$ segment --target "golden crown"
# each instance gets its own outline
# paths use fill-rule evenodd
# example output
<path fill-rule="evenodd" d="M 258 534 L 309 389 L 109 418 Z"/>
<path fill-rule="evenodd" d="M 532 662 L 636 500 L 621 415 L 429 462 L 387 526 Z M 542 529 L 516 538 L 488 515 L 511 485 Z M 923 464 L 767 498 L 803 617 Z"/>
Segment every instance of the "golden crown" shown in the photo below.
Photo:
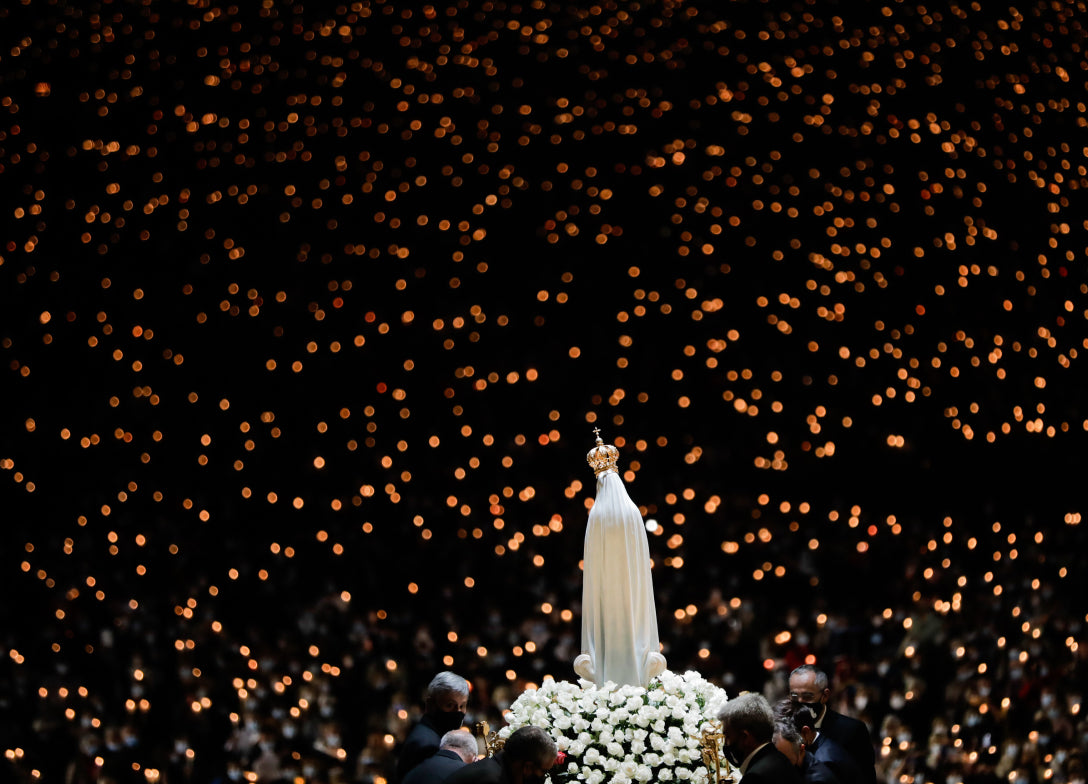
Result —
<path fill-rule="evenodd" d="M 609 471 L 618 473 L 617 464 L 619 453 L 615 446 L 604 444 L 599 434 L 600 428 L 594 428 L 596 439 L 596 446 L 587 453 L 587 462 L 593 469 L 596 477 Z"/>

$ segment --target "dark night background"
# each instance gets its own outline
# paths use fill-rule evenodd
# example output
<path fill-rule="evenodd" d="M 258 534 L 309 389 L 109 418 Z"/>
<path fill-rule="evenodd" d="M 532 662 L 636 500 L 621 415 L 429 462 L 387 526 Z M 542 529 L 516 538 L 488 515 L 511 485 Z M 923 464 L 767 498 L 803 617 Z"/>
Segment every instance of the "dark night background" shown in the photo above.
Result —
<path fill-rule="evenodd" d="M 266 780 L 371 781 L 382 778 L 433 673 L 449 668 L 473 680 L 472 715 L 498 724 L 509 700 L 546 674 L 568 679 L 578 650 L 581 542 L 594 479 L 584 460 L 596 427 L 620 449 L 624 482 L 648 519 L 662 641 L 672 670 L 696 669 L 726 688 L 782 696 L 787 671 L 809 655 L 832 674 L 841 708 L 871 723 L 883 781 L 1084 781 L 1084 475 L 1088 221 L 1084 3 L 538 2 L 54 2 L 24 0 L 0 8 L 0 585 L 4 592 L 0 743 L 11 780 L 212 780 L 236 764 Z"/>

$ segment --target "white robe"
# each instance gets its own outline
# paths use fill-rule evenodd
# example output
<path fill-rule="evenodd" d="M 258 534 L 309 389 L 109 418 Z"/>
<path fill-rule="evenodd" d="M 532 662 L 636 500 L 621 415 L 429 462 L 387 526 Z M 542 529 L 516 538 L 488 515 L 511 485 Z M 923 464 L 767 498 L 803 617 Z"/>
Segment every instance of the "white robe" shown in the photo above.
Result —
<path fill-rule="evenodd" d="M 665 660 L 660 650 L 647 535 L 642 516 L 629 496 L 619 475 L 612 470 L 598 476 L 595 504 L 589 513 L 584 548 L 582 623 L 582 655 L 575 660 L 575 672 L 600 686 L 611 680 L 618 685 L 647 686 L 651 678 L 665 670 Z"/>

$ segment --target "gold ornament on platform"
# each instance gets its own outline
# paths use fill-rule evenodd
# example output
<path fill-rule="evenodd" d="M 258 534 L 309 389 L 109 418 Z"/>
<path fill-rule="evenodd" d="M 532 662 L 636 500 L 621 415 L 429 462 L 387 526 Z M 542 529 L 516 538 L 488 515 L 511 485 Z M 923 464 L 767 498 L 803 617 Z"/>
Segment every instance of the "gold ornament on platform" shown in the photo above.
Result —
<path fill-rule="evenodd" d="M 714 720 L 711 727 L 703 730 L 701 737 L 702 757 L 710 776 L 710 781 L 716 784 L 723 782 L 732 782 L 733 780 L 728 763 L 726 763 L 726 770 L 723 776 L 722 765 L 721 746 L 723 742 L 723 734 L 720 721 Z"/>
<path fill-rule="evenodd" d="M 486 757 L 493 757 L 496 753 L 502 749 L 505 743 L 505 739 L 499 737 L 498 731 L 490 730 L 489 722 L 483 721 L 475 725 L 476 735 L 485 753 Z"/>

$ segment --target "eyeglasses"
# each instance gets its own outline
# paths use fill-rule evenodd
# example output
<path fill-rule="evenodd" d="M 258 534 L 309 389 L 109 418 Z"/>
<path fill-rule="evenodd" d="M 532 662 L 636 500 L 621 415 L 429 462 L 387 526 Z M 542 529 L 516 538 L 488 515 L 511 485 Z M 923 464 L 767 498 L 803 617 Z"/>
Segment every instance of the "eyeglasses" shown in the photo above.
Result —
<path fill-rule="evenodd" d="M 813 702 L 819 699 L 819 694 L 812 692 L 806 691 L 804 692 L 791 692 L 789 695 L 790 700 L 796 702 Z"/>

